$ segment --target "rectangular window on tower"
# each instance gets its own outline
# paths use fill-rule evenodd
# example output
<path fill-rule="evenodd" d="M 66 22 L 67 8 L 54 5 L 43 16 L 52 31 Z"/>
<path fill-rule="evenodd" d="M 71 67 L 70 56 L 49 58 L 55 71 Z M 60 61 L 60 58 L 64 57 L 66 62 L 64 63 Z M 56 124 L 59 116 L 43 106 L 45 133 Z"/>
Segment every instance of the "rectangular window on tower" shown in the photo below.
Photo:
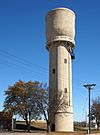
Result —
<path fill-rule="evenodd" d="M 53 68 L 52 73 L 55 74 L 55 69 L 54 70 Z"/>
<path fill-rule="evenodd" d="M 64 59 L 64 63 L 67 63 L 67 59 Z"/>
<path fill-rule="evenodd" d="M 64 93 L 67 93 L 67 88 L 65 88 L 64 91 Z"/>

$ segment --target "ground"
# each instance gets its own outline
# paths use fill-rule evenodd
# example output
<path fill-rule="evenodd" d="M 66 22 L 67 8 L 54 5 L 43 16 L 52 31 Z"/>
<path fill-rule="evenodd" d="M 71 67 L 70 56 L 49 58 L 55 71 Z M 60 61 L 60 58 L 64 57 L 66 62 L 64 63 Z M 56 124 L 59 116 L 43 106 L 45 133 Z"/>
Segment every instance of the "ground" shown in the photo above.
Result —
<path fill-rule="evenodd" d="M 46 133 L 6 133 L 8 132 L 4 133 L 2 133 L 4 132 L 0 133 L 0 135 L 46 135 Z"/>
<path fill-rule="evenodd" d="M 55 132 L 45 133 L 37 132 L 39 133 L 34 132 L 30 133 L 20 132 L 1 132 L 0 135 L 90 135 L 85 133 L 80 132 L 68 133 L 64 133 L 58 132 L 60 133 Z M 100 135 L 100 133 L 93 133 L 95 134 L 90 134 L 93 135 Z"/>

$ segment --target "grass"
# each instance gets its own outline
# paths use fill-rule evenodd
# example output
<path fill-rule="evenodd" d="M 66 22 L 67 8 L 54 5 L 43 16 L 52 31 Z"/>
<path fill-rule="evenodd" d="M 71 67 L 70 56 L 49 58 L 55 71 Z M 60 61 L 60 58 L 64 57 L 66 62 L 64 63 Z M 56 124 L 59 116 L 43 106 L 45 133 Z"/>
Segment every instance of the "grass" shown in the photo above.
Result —
<path fill-rule="evenodd" d="M 47 130 L 47 127 L 45 122 L 32 121 L 31 124 L 31 130 Z M 25 121 L 16 121 L 16 128 L 19 129 L 24 129 L 22 130 L 27 129 Z"/>
<path fill-rule="evenodd" d="M 83 135 L 87 134 L 87 129 L 85 129 L 82 127 L 76 127 L 74 128 L 75 132 L 51 132 L 46 135 Z M 32 121 L 31 124 L 31 131 L 34 132 L 32 131 L 37 132 L 46 132 L 47 127 L 45 122 Z M 23 130 L 22 128 L 18 129 L 14 130 L 16 131 L 20 131 L 22 129 L 22 131 L 25 131 L 26 127 L 25 129 L 26 124 L 25 121 L 18 121 L 15 123 L 21 127 L 23 127 Z M 100 133 L 100 129 L 99 131 L 97 130 L 91 130 L 91 133 Z"/>

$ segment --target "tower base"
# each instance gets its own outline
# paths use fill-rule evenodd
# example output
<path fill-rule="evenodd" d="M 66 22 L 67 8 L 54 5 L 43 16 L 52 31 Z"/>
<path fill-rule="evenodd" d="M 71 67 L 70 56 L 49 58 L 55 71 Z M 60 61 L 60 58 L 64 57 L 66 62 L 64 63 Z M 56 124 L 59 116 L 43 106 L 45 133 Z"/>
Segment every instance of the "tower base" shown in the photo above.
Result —
<path fill-rule="evenodd" d="M 72 133 L 73 129 L 73 113 L 57 113 L 55 116 L 55 131 L 61 131 L 66 132 L 71 131 Z"/>

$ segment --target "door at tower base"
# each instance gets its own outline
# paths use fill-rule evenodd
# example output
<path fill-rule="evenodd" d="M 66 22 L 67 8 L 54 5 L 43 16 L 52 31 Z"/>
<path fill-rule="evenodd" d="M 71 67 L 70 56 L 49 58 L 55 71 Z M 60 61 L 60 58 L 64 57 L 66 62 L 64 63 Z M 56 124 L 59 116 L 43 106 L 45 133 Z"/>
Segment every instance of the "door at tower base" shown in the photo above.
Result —
<path fill-rule="evenodd" d="M 64 131 L 62 132 L 66 131 L 64 132 L 73 131 L 73 113 L 67 114 L 69 113 L 62 113 L 64 114 L 60 113 L 57 113 L 55 116 L 55 131 Z"/>

